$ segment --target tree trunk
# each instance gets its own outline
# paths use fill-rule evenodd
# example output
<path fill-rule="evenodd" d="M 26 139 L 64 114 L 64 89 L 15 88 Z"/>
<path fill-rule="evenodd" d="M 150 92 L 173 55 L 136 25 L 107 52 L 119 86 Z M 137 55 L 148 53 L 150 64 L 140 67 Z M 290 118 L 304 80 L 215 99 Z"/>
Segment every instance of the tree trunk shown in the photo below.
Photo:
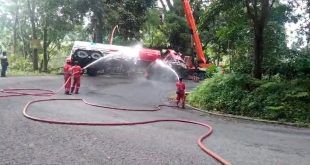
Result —
<path fill-rule="evenodd" d="M 47 65 L 48 67 L 48 55 L 47 51 L 48 47 L 47 38 L 48 34 L 47 36 L 48 28 L 47 30 L 48 23 L 47 25 L 47 21 L 45 18 L 45 22 L 43 32 L 43 72 L 47 72 L 48 69 Z"/>
<path fill-rule="evenodd" d="M 17 42 L 17 32 L 18 28 L 17 28 L 19 17 L 19 6 L 18 1 L 14 2 L 16 3 L 15 6 L 16 4 L 15 17 L 13 31 L 13 54 L 16 54 Z"/>
<path fill-rule="evenodd" d="M 19 19 L 18 26 L 19 31 L 18 36 L 22 43 L 21 45 L 22 47 L 22 54 L 25 59 L 28 57 L 28 51 L 26 47 L 27 43 L 24 36 L 25 36 L 23 32 L 20 20 Z M 29 42 L 28 43 L 29 45 Z"/>
<path fill-rule="evenodd" d="M 261 79 L 263 74 L 262 69 L 263 58 L 264 48 L 264 35 L 263 37 L 265 27 L 267 23 L 268 16 L 271 9 L 275 0 L 271 0 L 271 6 L 269 0 L 245 0 L 245 4 L 247 9 L 247 12 L 249 17 L 252 22 L 254 31 L 254 37 L 253 44 L 254 48 L 253 59 L 253 68 L 252 73 L 254 78 Z"/>
<path fill-rule="evenodd" d="M 307 53 L 310 54 L 310 47 L 309 49 L 310 45 L 310 21 L 308 21 L 308 23 L 306 27 L 307 29 L 306 28 L 307 43 Z M 307 8 L 308 18 L 310 18 L 310 1 L 308 1 L 307 4 Z"/>
<path fill-rule="evenodd" d="M 94 22 L 95 20 L 94 25 L 95 23 L 94 29 L 95 27 L 94 32 L 94 37 L 93 41 L 96 43 L 103 43 L 103 16 L 102 12 L 98 11 L 100 12 L 94 12 L 96 20 L 95 18 Z"/>
<path fill-rule="evenodd" d="M 264 48 L 263 35 L 263 31 L 264 27 L 260 26 L 259 27 L 255 27 L 258 29 L 255 29 L 254 42 L 254 54 L 253 58 L 254 64 L 252 73 L 254 78 L 261 79 L 262 77 L 262 70 L 263 52 Z"/>
<path fill-rule="evenodd" d="M 34 2 L 30 3 L 30 0 L 28 0 L 28 7 L 31 24 L 32 30 L 32 38 L 33 40 L 37 40 L 36 27 L 35 22 L 34 7 L 35 9 L 34 4 Z M 39 69 L 38 62 L 38 50 L 39 49 L 35 48 L 33 50 L 33 70 L 35 71 Z"/>

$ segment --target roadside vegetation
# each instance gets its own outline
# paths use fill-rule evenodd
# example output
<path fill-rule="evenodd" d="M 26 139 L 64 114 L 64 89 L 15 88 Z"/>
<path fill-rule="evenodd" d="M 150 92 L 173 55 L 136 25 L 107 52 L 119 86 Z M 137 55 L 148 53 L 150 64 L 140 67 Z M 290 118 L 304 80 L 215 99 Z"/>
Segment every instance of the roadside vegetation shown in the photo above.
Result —
<path fill-rule="evenodd" d="M 206 80 L 193 91 L 188 97 L 189 103 L 195 107 L 211 111 L 214 111 L 236 115 L 247 116 L 284 122 L 301 123 L 299 124 L 310 123 L 310 93 L 309 95 L 310 87 L 310 79 L 298 79 L 286 80 L 276 76 L 269 79 L 264 79 L 260 80 L 249 77 L 251 76 L 240 74 L 229 74 L 223 75 L 219 74 L 211 78 Z"/>

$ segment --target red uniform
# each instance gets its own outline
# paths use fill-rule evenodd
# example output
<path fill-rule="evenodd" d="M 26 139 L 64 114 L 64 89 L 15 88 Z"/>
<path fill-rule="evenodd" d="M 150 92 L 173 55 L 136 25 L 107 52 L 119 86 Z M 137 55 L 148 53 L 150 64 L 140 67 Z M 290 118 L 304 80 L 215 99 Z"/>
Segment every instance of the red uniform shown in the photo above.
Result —
<path fill-rule="evenodd" d="M 74 65 L 73 67 L 72 65 L 71 71 L 73 75 L 73 83 L 71 89 L 71 93 L 73 93 L 73 91 L 77 94 L 79 93 L 80 83 L 80 78 L 83 73 L 83 69 L 78 65 Z"/>
<path fill-rule="evenodd" d="M 183 81 L 179 81 L 176 83 L 177 91 L 177 99 L 176 97 L 177 101 L 177 107 L 181 99 L 182 103 L 182 108 L 186 107 L 185 106 L 185 83 L 181 82 Z"/>
<path fill-rule="evenodd" d="M 71 85 L 71 67 L 72 67 L 71 65 L 67 63 L 64 67 L 63 70 L 64 74 L 65 88 L 65 93 L 68 94 L 69 94 Z"/>

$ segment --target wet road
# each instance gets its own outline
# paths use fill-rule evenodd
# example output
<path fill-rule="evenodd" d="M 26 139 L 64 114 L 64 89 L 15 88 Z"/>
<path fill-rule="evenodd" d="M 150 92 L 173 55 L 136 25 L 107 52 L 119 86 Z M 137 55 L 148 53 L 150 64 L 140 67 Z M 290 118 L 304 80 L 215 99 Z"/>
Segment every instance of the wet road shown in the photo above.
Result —
<path fill-rule="evenodd" d="M 155 165 L 162 164 L 177 165 L 198 164 L 217 164 L 214 160 L 202 152 L 197 145 L 196 141 L 206 130 L 201 127 L 192 125 L 175 123 L 162 123 L 138 126 L 101 127 L 57 125 L 36 122 L 22 117 L 22 109 L 28 101 L 41 98 L 33 96 L 21 96 L 23 97 L 0 98 L 0 164 L 110 164 L 114 165 L 141 164 Z M 182 119 L 206 122 L 214 127 L 214 133 L 205 142 L 206 146 L 234 164 L 240 165 L 257 164 L 272 165 L 276 164 L 283 165 L 297 164 L 302 165 L 308 165 L 310 161 L 310 129 L 275 125 L 209 116 L 189 109 L 184 110 L 169 108 L 164 108 L 157 112 L 131 112 L 104 110 L 87 106 L 78 101 L 56 101 L 52 102 L 34 104 L 30 109 L 30 114 L 41 117 L 67 120 L 101 122 L 129 122 L 159 119 Z M 150 108 L 158 104 L 167 103 L 167 96 L 174 91 L 174 83 L 149 81 L 142 78 L 130 79 L 113 77 L 100 76 L 96 77 L 83 77 L 80 95 L 67 96 L 61 93 L 47 98 L 83 98 L 90 102 L 100 104 L 132 108 Z M 41 88 L 55 90 L 59 88 L 63 80 L 62 76 L 49 76 L 41 77 L 18 77 L 0 78 L 0 88 Z M 188 88 L 193 88 L 196 84 L 187 81 Z"/>

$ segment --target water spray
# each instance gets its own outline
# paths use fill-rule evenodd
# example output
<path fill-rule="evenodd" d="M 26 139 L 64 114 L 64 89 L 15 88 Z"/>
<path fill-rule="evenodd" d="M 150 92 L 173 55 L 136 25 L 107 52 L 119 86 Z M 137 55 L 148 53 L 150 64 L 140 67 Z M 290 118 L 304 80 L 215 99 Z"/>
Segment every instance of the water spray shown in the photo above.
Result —
<path fill-rule="evenodd" d="M 138 44 L 131 47 L 121 47 L 119 50 L 119 51 L 111 53 L 108 54 L 103 57 L 101 57 L 98 59 L 90 63 L 84 67 L 82 68 L 85 69 L 86 69 L 91 66 L 94 65 L 100 61 L 105 60 L 111 58 L 111 59 L 117 57 L 127 60 L 132 60 L 136 64 L 137 61 L 139 57 L 140 52 L 143 47 L 142 44 Z"/>
<path fill-rule="evenodd" d="M 116 54 L 120 52 L 114 52 L 112 53 L 111 53 L 103 57 L 101 57 L 98 59 L 90 63 L 84 67 L 82 68 L 85 69 L 86 69 L 91 66 L 99 62 L 100 61 L 107 59 L 112 56 L 116 55 Z"/>
<path fill-rule="evenodd" d="M 157 58 L 155 62 L 161 66 L 162 67 L 167 68 L 174 73 L 174 75 L 177 77 L 178 81 L 180 77 L 179 76 L 174 69 L 172 69 L 169 65 L 165 64 L 162 60 L 158 59 Z"/>
<path fill-rule="evenodd" d="M 100 57 L 100 58 L 90 63 L 84 67 L 82 68 L 85 69 L 86 69 L 91 66 L 97 63 L 102 60 L 103 60 L 104 57 Z"/>

